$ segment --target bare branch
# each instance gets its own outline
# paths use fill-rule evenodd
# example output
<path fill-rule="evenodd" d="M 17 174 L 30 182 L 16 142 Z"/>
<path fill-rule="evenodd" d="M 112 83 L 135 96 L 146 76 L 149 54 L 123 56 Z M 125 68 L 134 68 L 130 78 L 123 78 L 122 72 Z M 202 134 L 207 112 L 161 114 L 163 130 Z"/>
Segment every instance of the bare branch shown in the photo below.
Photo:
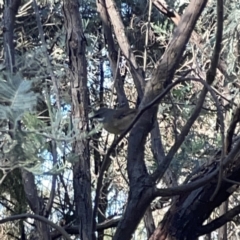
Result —
<path fill-rule="evenodd" d="M 102 21 L 104 34 L 108 51 L 108 55 L 110 63 L 114 78 L 114 86 L 116 90 L 119 104 L 122 105 L 128 106 L 128 103 L 126 95 L 123 87 L 124 79 L 121 75 L 120 77 L 118 59 L 120 54 L 116 51 L 114 42 L 113 37 L 113 35 L 109 18 L 106 7 L 105 1 L 103 0 L 98 0 L 100 1 L 96 1 L 97 7 L 100 17 Z"/>
<path fill-rule="evenodd" d="M 228 222 L 233 220 L 233 216 L 234 217 L 240 213 L 240 205 L 237 206 L 230 210 L 226 213 L 220 217 L 212 221 L 208 224 L 198 229 L 197 235 L 200 236 L 211 232 L 219 228 Z"/>
<path fill-rule="evenodd" d="M 5 218 L 0 220 L 0 224 L 2 224 L 6 222 L 12 221 L 20 219 L 32 218 L 45 223 L 49 225 L 59 231 L 67 240 L 71 240 L 70 236 L 67 233 L 62 227 L 56 224 L 51 221 L 50 221 L 44 217 L 41 216 L 36 214 L 18 214 L 20 215 L 16 215 Z"/>
<path fill-rule="evenodd" d="M 144 85 L 145 85 L 143 76 L 142 75 L 130 45 L 125 33 L 123 24 L 115 3 L 114 0 L 106 0 L 106 5 L 109 17 L 113 26 L 116 37 L 118 41 L 118 43 L 125 57 L 129 60 L 130 70 L 132 74 L 138 93 L 139 97 L 142 98 L 143 94 Z"/>
<path fill-rule="evenodd" d="M 207 73 L 207 80 L 208 84 L 212 84 L 215 78 L 216 74 L 217 67 L 221 50 L 221 46 L 223 29 L 223 0 L 218 0 L 217 3 L 217 27 L 216 38 L 216 42 L 213 54 L 211 61 L 211 65 L 209 70 Z M 222 150 L 221 154 L 222 154 L 220 162 L 219 175 L 218 184 L 211 198 L 211 200 L 215 197 L 217 193 L 220 188 L 222 177 L 223 168 L 222 163 L 224 158 L 226 154 L 225 143 L 224 131 L 225 133 L 223 117 L 221 120 L 220 118 L 221 123 L 221 127 L 222 145 Z"/>
<path fill-rule="evenodd" d="M 41 23 L 40 16 L 37 5 L 36 0 L 33 0 L 33 6 L 36 16 L 37 23 L 40 37 L 41 39 L 42 45 L 47 62 L 48 70 L 51 76 L 51 77 L 53 84 L 54 91 L 55 93 L 57 106 L 60 111 L 61 106 L 59 92 L 58 84 L 52 69 L 52 65 L 50 59 L 48 55 L 46 42 L 44 36 L 43 28 Z"/>

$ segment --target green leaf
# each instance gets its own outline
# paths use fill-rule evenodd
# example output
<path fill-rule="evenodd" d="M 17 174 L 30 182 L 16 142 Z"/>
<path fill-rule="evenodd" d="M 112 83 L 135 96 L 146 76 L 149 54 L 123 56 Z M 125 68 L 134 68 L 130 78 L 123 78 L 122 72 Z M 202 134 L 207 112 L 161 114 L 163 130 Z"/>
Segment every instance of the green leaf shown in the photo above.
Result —
<path fill-rule="evenodd" d="M 37 103 L 37 100 L 38 94 L 37 94 L 31 90 L 32 86 L 32 81 L 22 79 L 18 74 L 14 76 L 8 77 L 7 81 L 5 80 L 0 80 L 0 119 L 6 120 L 10 120 L 11 122 L 15 123 L 19 120 L 20 120 L 24 113 L 29 112 L 33 112 L 35 107 Z"/>

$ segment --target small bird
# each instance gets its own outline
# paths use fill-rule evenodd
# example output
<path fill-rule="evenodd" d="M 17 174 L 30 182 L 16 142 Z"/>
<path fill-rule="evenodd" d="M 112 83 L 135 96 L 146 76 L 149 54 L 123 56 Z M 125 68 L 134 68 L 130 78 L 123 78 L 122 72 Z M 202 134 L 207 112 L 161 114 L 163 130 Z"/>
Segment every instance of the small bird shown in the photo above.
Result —
<path fill-rule="evenodd" d="M 101 123 L 103 124 L 103 128 L 110 133 L 117 134 L 115 135 L 120 134 L 126 130 L 128 126 L 129 126 L 136 115 L 137 115 L 138 111 L 137 109 L 126 108 L 114 109 L 108 108 L 102 107 L 104 108 L 101 108 L 96 111 L 94 111 L 93 116 L 89 116 L 91 117 L 89 118 L 96 119 Z"/>

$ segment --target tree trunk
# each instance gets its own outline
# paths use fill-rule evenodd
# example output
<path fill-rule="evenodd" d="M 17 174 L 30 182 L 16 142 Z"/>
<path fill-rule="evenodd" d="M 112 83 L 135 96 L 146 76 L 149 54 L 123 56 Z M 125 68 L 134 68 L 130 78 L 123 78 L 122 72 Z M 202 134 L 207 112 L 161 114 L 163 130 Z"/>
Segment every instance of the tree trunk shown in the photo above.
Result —
<path fill-rule="evenodd" d="M 67 34 L 66 41 L 67 47 L 67 51 L 69 58 L 69 68 L 70 74 L 69 74 L 71 85 L 72 109 L 72 122 L 77 129 L 82 133 L 88 132 L 88 99 L 87 76 L 87 61 L 85 55 L 85 50 L 86 40 L 83 33 L 82 22 L 79 11 L 80 7 L 77 0 L 64 0 L 63 7 L 65 26 Z M 76 216 L 77 224 L 79 224 L 79 232 L 81 240 L 90 240 L 92 237 L 92 229 L 91 225 L 92 221 L 92 212 L 91 189 L 90 161 L 89 140 L 85 138 L 76 139 L 73 145 L 73 152 L 78 157 L 78 161 L 73 166 L 73 176 L 74 198 L 76 206 Z"/>
<path fill-rule="evenodd" d="M 5 65 L 7 70 L 12 73 L 15 72 L 15 60 L 13 34 L 14 30 L 14 26 L 16 15 L 18 11 L 18 9 L 21 3 L 21 0 L 10 0 L 5 2 L 7 3 L 4 5 L 3 24 L 3 31 L 4 45 L 4 49 Z"/>

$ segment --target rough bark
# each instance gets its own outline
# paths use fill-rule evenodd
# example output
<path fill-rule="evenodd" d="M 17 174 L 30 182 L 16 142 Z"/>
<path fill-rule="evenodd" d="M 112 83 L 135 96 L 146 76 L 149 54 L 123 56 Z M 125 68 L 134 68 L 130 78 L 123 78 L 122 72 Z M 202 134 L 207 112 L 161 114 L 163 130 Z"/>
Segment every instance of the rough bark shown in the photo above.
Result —
<path fill-rule="evenodd" d="M 4 49 L 5 65 L 7 70 L 12 73 L 15 72 L 15 58 L 14 49 L 15 51 L 13 37 L 14 26 L 16 15 L 18 11 L 18 9 L 21 3 L 21 0 L 11 0 L 9 1 L 5 1 L 7 2 L 4 7 L 3 22 L 3 31 L 4 45 Z"/>
<path fill-rule="evenodd" d="M 85 50 L 86 40 L 83 33 L 81 18 L 79 11 L 80 6 L 78 0 L 64 0 L 63 5 L 64 18 L 67 35 L 66 39 L 67 51 L 69 58 L 69 66 L 71 87 L 72 105 L 72 121 L 81 132 L 88 132 L 88 101 L 87 74 L 87 61 L 85 55 Z M 77 224 L 79 224 L 79 232 L 81 240 L 87 240 L 92 239 L 92 230 L 91 226 L 92 220 L 91 184 L 90 165 L 89 140 L 83 138 L 81 139 L 76 139 L 73 145 L 73 153 L 78 156 L 78 162 L 73 165 L 73 176 L 74 198 L 76 206 L 76 216 Z"/>

